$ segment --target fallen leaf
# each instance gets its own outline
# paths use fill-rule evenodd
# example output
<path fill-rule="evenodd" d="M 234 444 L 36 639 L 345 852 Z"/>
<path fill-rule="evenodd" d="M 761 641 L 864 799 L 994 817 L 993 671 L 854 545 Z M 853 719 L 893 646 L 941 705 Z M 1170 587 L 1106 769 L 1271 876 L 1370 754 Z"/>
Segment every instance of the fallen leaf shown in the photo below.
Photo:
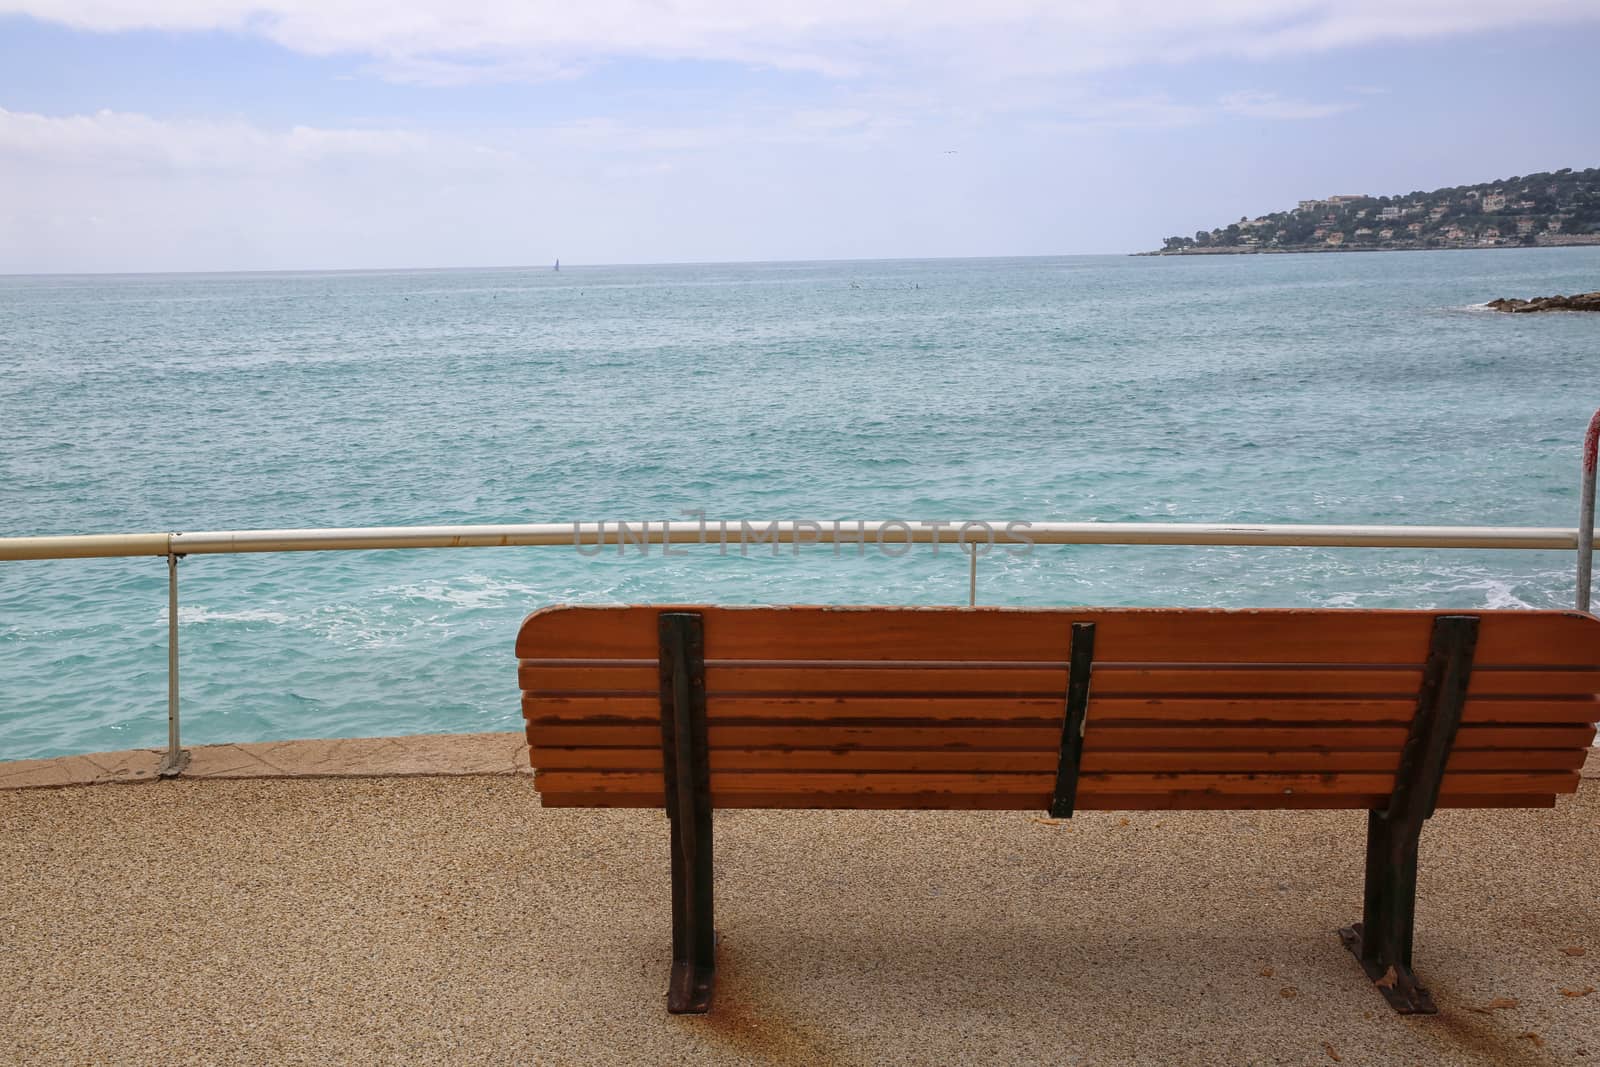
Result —
<path fill-rule="evenodd" d="M 1374 981 L 1375 986 L 1384 989 L 1392 989 L 1396 985 L 1398 977 L 1397 972 L 1395 967 L 1391 965 L 1386 971 L 1384 975 Z"/>
<path fill-rule="evenodd" d="M 1495 1010 L 1515 1008 L 1519 1006 L 1519 1001 L 1513 998 L 1495 998 L 1483 1006 L 1468 1007 L 1470 1011 L 1481 1014 L 1488 1014 Z"/>
<path fill-rule="evenodd" d="M 1062 820 L 1053 819 L 1041 816 L 1032 816 L 1030 820 L 1041 825 L 1052 826 L 1061 826 Z"/>
<path fill-rule="evenodd" d="M 1544 1039 L 1538 1034 L 1529 1030 L 1520 1035 L 1520 1038 L 1530 1040 L 1536 1048 L 1542 1048 L 1545 1043 Z"/>
<path fill-rule="evenodd" d="M 1587 986 L 1580 989 L 1573 989 L 1563 988 L 1559 990 L 1562 996 L 1574 998 L 1586 996 L 1596 992 L 1595 986 Z"/>
<path fill-rule="evenodd" d="M 1580 957 L 1585 955 L 1585 948 L 1581 946 L 1571 946 L 1562 949 L 1563 953 L 1571 957 Z"/>
<path fill-rule="evenodd" d="M 1265 966 L 1259 972 L 1260 976 L 1265 977 L 1273 977 L 1275 973 L 1275 969 L 1270 966 Z"/>
<path fill-rule="evenodd" d="M 1329 1057 L 1336 1062 L 1342 1062 L 1342 1058 L 1331 1043 L 1324 1041 L 1322 1047 Z"/>
<path fill-rule="evenodd" d="M 1286 999 L 1291 999 L 1296 997 L 1298 993 L 1297 987 L 1289 986 L 1280 989 L 1280 996 Z"/>

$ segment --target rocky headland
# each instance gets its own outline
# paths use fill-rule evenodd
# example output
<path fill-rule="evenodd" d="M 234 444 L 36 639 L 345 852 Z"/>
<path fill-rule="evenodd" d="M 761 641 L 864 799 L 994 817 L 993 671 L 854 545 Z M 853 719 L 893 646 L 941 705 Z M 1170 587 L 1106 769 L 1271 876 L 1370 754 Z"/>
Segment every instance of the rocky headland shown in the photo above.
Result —
<path fill-rule="evenodd" d="M 1600 312 L 1600 291 L 1567 296 L 1559 294 L 1552 296 L 1529 299 L 1502 298 L 1489 301 L 1486 306 L 1497 311 L 1512 313 L 1526 313 L 1548 311 L 1591 311 Z"/>

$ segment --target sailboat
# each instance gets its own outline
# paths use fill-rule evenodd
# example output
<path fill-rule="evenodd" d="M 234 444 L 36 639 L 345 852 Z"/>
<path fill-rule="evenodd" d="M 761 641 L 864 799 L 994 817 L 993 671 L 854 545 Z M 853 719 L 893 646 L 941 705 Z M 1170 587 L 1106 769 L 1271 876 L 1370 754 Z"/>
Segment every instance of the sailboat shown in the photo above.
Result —
<path fill-rule="evenodd" d="M 554 271 L 559 273 L 560 269 L 560 261 L 558 257 L 554 264 Z"/>

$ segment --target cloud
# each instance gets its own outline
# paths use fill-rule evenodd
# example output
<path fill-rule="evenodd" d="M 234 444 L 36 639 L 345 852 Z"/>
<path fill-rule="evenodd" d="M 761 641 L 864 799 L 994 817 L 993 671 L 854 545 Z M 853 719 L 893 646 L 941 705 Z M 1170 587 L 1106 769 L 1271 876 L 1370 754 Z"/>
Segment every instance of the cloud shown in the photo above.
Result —
<path fill-rule="evenodd" d="M 1373 0 L 1126 0 L 1118 4 L 1056 0 L 813 0 L 796 4 L 765 4 L 736 0 L 330 0 L 0 0 L 0 14 L 21 14 L 89 31 L 222 31 L 259 36 L 303 54 L 363 56 L 385 78 L 432 84 L 569 77 L 607 60 L 635 58 L 715 61 L 814 73 L 831 78 L 880 77 L 908 69 L 998 80 L 1047 76 L 1160 60 L 1178 61 L 1209 56 L 1282 56 L 1383 41 L 1410 40 L 1529 25 L 1600 20 L 1600 5 L 1584 0 Z"/>
<path fill-rule="evenodd" d="M 521 219 L 520 237 L 536 224 L 550 225 L 550 212 L 527 204 L 530 189 L 550 190 L 552 203 L 569 198 L 583 186 L 504 142 L 445 132 L 399 128 L 273 127 L 242 120 L 171 119 L 120 111 L 56 116 L 0 109 L 0 169 L 7 194 L 0 203 L 0 272 L 46 270 L 166 270 L 217 267 L 267 268 L 413 261 L 415 246 L 455 247 L 467 262 L 502 262 L 516 253 L 506 225 L 489 217 Z"/>
<path fill-rule="evenodd" d="M 1318 103 L 1297 99 L 1281 97 L 1271 92 L 1252 90 L 1226 94 L 1219 103 L 1225 113 L 1244 117 L 1285 120 L 1303 120 L 1329 117 L 1351 110 L 1355 105 L 1348 103 Z"/>
<path fill-rule="evenodd" d="M 404 130 L 333 129 L 297 126 L 274 131 L 242 121 L 164 120 L 140 114 L 105 110 L 86 115 L 50 116 L 0 109 L 0 156 L 21 157 L 38 166 L 108 165 L 118 169 L 272 172 L 318 165 L 346 158 L 416 159 L 432 156 L 428 137 Z"/>
<path fill-rule="evenodd" d="M 0 157 L 25 163 L 28 172 L 72 170 L 85 172 L 175 174 L 241 173 L 261 176 L 384 165 L 432 174 L 559 166 L 575 173 L 590 165 L 607 174 L 660 173 L 672 169 L 674 158 L 720 150 L 759 149 L 764 146 L 841 144 L 873 138 L 896 125 L 896 120 L 864 109 L 795 109 L 773 107 L 704 114 L 693 124 L 648 123 L 609 116 L 582 117 L 539 126 L 453 131 L 405 128 L 271 127 L 241 119 L 219 120 L 159 117 L 104 109 L 90 114 L 54 115 L 0 109 Z"/>
<path fill-rule="evenodd" d="M 873 117 L 871 112 L 858 108 L 811 108 L 796 111 L 793 116 L 793 121 L 796 126 L 808 129 L 831 130 L 857 128 L 871 121 Z"/>

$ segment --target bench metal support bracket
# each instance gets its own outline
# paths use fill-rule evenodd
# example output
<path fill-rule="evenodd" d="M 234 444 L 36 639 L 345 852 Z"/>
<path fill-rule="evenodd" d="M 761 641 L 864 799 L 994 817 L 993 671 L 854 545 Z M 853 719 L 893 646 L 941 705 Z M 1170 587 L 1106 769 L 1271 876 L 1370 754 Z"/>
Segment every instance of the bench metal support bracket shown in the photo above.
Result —
<path fill-rule="evenodd" d="M 1065 718 L 1060 744 L 1056 780 L 1049 813 L 1052 818 L 1069 818 L 1073 815 L 1086 722 L 1094 649 L 1095 623 L 1079 622 L 1072 625 Z"/>
<path fill-rule="evenodd" d="M 1422 826 L 1435 810 L 1443 775 L 1459 727 L 1475 651 L 1479 620 L 1474 616 L 1440 616 L 1435 619 L 1417 707 L 1401 757 L 1392 794 L 1386 807 L 1369 812 L 1363 921 L 1340 930 L 1341 939 L 1396 1012 L 1404 1014 L 1432 1014 L 1438 1011 L 1427 989 L 1419 984 L 1412 970 L 1412 948 L 1419 839 Z"/>
<path fill-rule="evenodd" d="M 715 934 L 713 911 L 712 810 L 709 782 L 703 628 L 700 614 L 664 611 L 659 617 L 661 727 L 666 808 L 671 824 L 671 874 L 673 962 L 668 991 L 668 1010 L 672 1013 L 704 1013 L 709 1010 L 715 975 Z"/>

